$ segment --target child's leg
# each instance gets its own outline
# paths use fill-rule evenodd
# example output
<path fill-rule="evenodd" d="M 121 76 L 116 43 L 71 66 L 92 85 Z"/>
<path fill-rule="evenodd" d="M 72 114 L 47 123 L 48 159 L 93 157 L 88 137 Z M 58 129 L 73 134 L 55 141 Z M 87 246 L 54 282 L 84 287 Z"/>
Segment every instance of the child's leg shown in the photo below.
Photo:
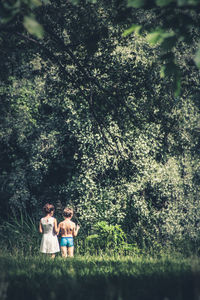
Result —
<path fill-rule="evenodd" d="M 67 247 L 65 246 L 61 246 L 61 251 L 62 257 L 65 257 L 63 258 L 67 257 Z"/>
<path fill-rule="evenodd" d="M 74 246 L 70 247 L 67 248 L 68 252 L 67 250 L 68 254 L 69 257 L 73 257 L 74 255 Z"/>
<path fill-rule="evenodd" d="M 53 259 L 55 258 L 55 252 L 53 255 L 52 253 L 50 257 Z"/>

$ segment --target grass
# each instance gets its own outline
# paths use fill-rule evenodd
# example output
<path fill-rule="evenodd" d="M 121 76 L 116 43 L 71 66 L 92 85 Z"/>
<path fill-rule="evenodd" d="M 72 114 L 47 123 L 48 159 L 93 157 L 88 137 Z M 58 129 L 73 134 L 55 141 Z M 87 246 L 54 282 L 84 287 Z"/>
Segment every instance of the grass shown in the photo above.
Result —
<path fill-rule="evenodd" d="M 39 248 L 41 237 L 38 232 L 38 222 L 33 220 L 27 215 L 22 214 L 18 217 L 14 217 L 0 226 L 0 300 L 57 300 L 62 299 L 69 300 L 166 300 L 200 300 L 200 258 L 183 257 L 183 254 L 174 253 L 161 248 L 162 251 L 148 251 L 153 255 L 145 255 L 143 251 L 139 251 L 135 248 L 128 252 L 123 252 L 130 255 L 119 255 L 119 249 L 107 249 L 107 255 L 102 251 L 89 251 L 81 241 L 85 239 L 76 239 L 76 256 L 72 259 L 62 259 L 59 254 L 54 261 L 48 257 L 39 254 Z M 89 255 L 89 253 L 96 253 L 96 255 Z"/>
<path fill-rule="evenodd" d="M 13 299 L 17 300 L 30 299 L 46 300 L 61 299 L 80 300 L 84 299 L 91 300 L 135 300 L 196 300 L 200 299 L 200 261 L 196 258 L 174 258 L 165 256 L 158 259 L 150 257 L 137 257 L 103 256 L 99 257 L 95 256 L 77 256 L 72 259 L 63 259 L 59 256 L 54 260 L 44 256 L 30 257 L 23 257 L 19 255 L 13 256 L 1 253 L 0 258 L 0 276 L 1 280 L 0 289 L 0 299 L 7 300 Z"/>

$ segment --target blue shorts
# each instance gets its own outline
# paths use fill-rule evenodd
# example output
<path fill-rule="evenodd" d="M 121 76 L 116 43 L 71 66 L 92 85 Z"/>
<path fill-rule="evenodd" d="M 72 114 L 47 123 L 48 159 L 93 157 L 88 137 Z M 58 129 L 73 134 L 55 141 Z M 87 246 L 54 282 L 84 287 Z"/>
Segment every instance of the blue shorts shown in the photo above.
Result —
<path fill-rule="evenodd" d="M 66 246 L 67 247 L 73 247 L 74 246 L 73 237 L 61 237 L 60 247 L 61 246 L 62 247 Z"/>

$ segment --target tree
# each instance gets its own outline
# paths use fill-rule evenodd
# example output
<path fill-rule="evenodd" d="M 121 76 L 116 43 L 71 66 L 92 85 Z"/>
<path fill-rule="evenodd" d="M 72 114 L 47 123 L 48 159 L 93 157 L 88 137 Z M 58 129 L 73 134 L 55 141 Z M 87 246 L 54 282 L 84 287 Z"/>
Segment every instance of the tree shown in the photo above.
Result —
<path fill-rule="evenodd" d="M 189 64 L 190 66 L 193 59 L 198 68 L 200 65 L 200 52 L 198 44 L 199 38 L 198 30 L 200 17 L 199 11 L 200 5 L 200 0 L 147 0 L 112 1 L 112 4 L 107 4 L 106 1 L 92 1 L 90 2 L 94 3 L 103 2 L 105 7 L 107 7 L 112 17 L 117 23 L 129 25 L 129 28 L 124 31 L 123 36 L 125 37 L 133 33 L 147 36 L 146 37 L 148 42 L 153 45 L 159 46 L 160 52 L 159 58 L 161 66 L 160 71 L 161 77 L 172 77 L 174 82 L 174 89 L 175 97 L 179 96 L 181 89 L 181 83 L 182 69 L 179 63 L 179 55 L 176 53 L 178 49 L 178 54 L 183 54 L 184 44 L 188 45 L 190 48 Z M 136 13 L 131 14 L 131 8 L 138 10 L 138 16 L 136 17 Z M 131 19 L 135 21 L 131 26 Z M 72 1 L 72 3 L 76 3 L 80 1 Z"/>
<path fill-rule="evenodd" d="M 136 240 L 140 243 L 151 243 L 157 238 L 165 240 L 175 238 L 174 229 L 179 227 L 176 237 L 182 236 L 182 228 L 198 228 L 197 219 L 192 218 L 182 225 L 185 214 L 185 203 L 190 204 L 190 212 L 194 214 L 198 201 L 198 193 L 199 177 L 198 172 L 199 160 L 198 153 L 199 137 L 196 130 L 198 126 L 198 102 L 194 95 L 199 93 L 199 75 L 195 66 L 187 67 L 187 54 L 191 49 L 184 47 L 186 57 L 180 57 L 180 63 L 185 79 L 179 101 L 174 100 L 172 79 L 160 79 L 159 68 L 159 60 L 160 50 L 149 45 L 143 36 L 122 38 L 126 24 L 116 25 L 117 14 L 113 14 L 113 2 L 110 7 L 103 2 L 92 4 L 83 2 L 77 7 L 66 1 L 52 2 L 35 10 L 35 16 L 46 32 L 42 41 L 28 34 L 20 21 L 7 24 L 1 38 L 2 52 L 9 58 L 2 63 L 4 67 L 1 73 L 1 93 L 4 110 L 1 116 L 1 172 L 0 179 L 2 188 L 1 192 L 2 208 L 23 207 L 39 216 L 37 209 L 45 202 L 51 200 L 54 204 L 73 205 L 76 209 L 79 220 L 84 222 L 86 231 L 90 229 L 94 221 L 105 220 L 111 224 L 121 224 L 131 240 Z M 142 14 L 136 10 L 130 10 L 137 20 Z M 153 23 L 154 13 L 149 11 L 148 15 Z M 172 217 L 179 222 L 179 226 L 172 222 Z M 170 221 L 173 225 L 166 235 Z M 3 72 L 7 67 L 8 73 Z M 177 218 L 179 211 L 181 216 Z"/>

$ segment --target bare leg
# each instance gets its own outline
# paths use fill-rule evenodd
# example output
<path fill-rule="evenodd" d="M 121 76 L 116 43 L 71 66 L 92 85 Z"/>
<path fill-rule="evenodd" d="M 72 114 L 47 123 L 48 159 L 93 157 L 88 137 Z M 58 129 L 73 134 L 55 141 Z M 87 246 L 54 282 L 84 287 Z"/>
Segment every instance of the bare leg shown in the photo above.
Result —
<path fill-rule="evenodd" d="M 67 247 L 66 246 L 62 246 L 61 249 L 61 253 L 63 258 L 66 258 L 67 256 Z"/>
<path fill-rule="evenodd" d="M 55 258 L 55 254 L 51 254 L 51 258 L 54 259 Z"/>
<path fill-rule="evenodd" d="M 70 257 L 73 257 L 74 255 L 74 246 L 70 247 L 67 248 L 68 252 L 68 256 Z"/>

